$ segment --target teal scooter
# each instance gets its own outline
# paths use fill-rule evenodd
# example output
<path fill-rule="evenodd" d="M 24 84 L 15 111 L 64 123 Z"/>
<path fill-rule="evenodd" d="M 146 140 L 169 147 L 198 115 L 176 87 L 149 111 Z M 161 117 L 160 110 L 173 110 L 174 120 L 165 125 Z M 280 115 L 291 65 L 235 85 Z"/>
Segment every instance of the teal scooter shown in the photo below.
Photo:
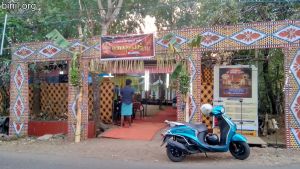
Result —
<path fill-rule="evenodd" d="M 225 110 L 223 106 L 215 106 L 213 107 L 209 104 L 205 104 L 201 106 L 201 112 L 206 115 L 210 115 L 214 116 L 218 119 L 218 123 L 220 130 L 220 139 L 217 134 L 209 133 L 207 128 L 205 124 L 192 124 L 190 119 L 190 123 L 184 123 L 168 121 L 164 121 L 171 127 L 162 134 L 164 138 L 162 145 L 166 144 L 166 152 L 168 157 L 171 161 L 178 162 L 182 161 L 186 156 L 191 154 L 200 153 L 213 152 L 225 152 L 230 151 L 233 157 L 237 159 L 243 160 L 247 159 L 250 154 L 250 149 L 246 139 L 243 135 L 236 133 L 237 128 L 235 123 L 233 123 L 229 117 L 225 114 Z M 192 119 L 194 114 L 189 118 Z"/>

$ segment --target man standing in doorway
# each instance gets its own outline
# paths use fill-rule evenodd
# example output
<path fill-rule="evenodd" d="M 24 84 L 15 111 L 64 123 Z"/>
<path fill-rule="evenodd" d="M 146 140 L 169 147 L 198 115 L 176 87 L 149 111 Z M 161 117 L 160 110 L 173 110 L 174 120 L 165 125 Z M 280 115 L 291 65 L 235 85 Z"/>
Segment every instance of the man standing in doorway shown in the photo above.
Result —
<path fill-rule="evenodd" d="M 129 119 L 129 126 L 131 126 L 131 121 L 132 121 L 131 117 L 133 113 L 133 102 L 134 90 L 131 86 L 132 81 L 130 79 L 126 79 L 126 85 L 121 91 L 122 100 L 121 115 L 121 127 L 123 127 L 124 123 L 124 116 L 127 116 Z"/>

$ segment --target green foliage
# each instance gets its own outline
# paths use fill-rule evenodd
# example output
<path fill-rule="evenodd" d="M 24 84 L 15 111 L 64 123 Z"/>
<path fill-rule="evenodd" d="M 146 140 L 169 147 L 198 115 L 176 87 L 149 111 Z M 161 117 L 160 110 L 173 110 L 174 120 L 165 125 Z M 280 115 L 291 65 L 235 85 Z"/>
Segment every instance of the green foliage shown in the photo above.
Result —
<path fill-rule="evenodd" d="M 192 48 L 195 47 L 200 47 L 200 45 L 202 37 L 198 34 L 199 35 L 197 35 L 193 38 L 189 40 L 188 45 L 188 46 Z"/>
<path fill-rule="evenodd" d="M 78 53 L 74 53 L 71 61 L 71 65 L 69 70 L 70 76 L 70 81 L 73 86 L 79 86 L 81 81 L 79 68 L 78 65 L 78 59 L 79 55 Z"/>
<path fill-rule="evenodd" d="M 0 59 L 0 86 L 4 86 L 8 88 L 9 88 L 10 76 L 10 68 L 9 70 L 11 63 L 11 61 L 7 59 L 1 58 Z"/>
<path fill-rule="evenodd" d="M 190 78 L 189 74 L 187 70 L 187 61 L 190 55 L 190 54 L 184 55 L 186 56 L 181 56 L 179 61 L 176 66 L 171 76 L 171 79 L 178 79 L 179 81 L 179 90 L 181 94 L 185 96 L 188 94 L 190 87 Z M 163 37 L 163 40 L 169 42 L 169 50 L 175 54 L 177 54 L 180 56 L 181 49 L 180 48 L 178 44 L 177 46 L 177 39 L 175 35 L 176 34 L 170 33 Z M 193 47 L 200 47 L 201 37 L 202 36 L 198 35 L 192 39 L 188 42 L 188 46 L 189 46 L 191 50 L 190 52 L 192 51 Z"/>
<path fill-rule="evenodd" d="M 176 66 L 174 70 L 171 75 L 171 79 L 173 79 L 173 80 L 178 78 L 180 74 L 181 71 L 182 73 L 183 67 L 182 62 L 179 62 Z"/>
<path fill-rule="evenodd" d="M 190 85 L 190 78 L 189 73 L 185 70 L 184 70 L 180 72 L 179 77 L 179 89 L 180 93 L 184 95 L 185 97 L 189 91 Z"/>
<path fill-rule="evenodd" d="M 258 67 L 258 86 L 259 92 L 258 90 L 259 104 L 259 112 L 265 113 L 269 113 L 273 112 L 270 103 L 273 100 L 270 100 L 267 91 L 267 87 L 272 91 L 275 97 L 273 101 L 275 102 L 277 98 L 277 96 L 280 102 L 279 108 L 283 109 L 284 97 L 283 87 L 284 83 L 284 56 L 281 49 L 271 49 L 269 55 L 269 72 L 266 76 L 269 78 L 272 83 L 271 86 L 267 86 L 266 86 L 264 78 L 263 66 L 263 62 L 259 62 Z M 259 52 L 259 58 L 264 58 L 263 53 Z M 279 113 L 283 112 L 279 110 L 280 111 Z"/>

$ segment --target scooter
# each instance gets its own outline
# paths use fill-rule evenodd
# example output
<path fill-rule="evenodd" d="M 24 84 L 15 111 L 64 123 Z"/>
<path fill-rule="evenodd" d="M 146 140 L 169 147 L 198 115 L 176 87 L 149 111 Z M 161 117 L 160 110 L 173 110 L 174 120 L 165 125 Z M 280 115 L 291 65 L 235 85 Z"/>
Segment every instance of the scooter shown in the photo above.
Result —
<path fill-rule="evenodd" d="M 230 118 L 225 114 L 225 110 L 223 106 L 215 106 L 213 107 L 209 104 L 205 104 L 201 106 L 201 111 L 203 114 L 215 116 L 218 120 L 220 131 L 220 140 L 217 134 L 209 133 L 205 124 L 191 124 L 191 119 L 189 123 L 184 123 L 168 121 L 164 121 L 171 127 L 165 131 L 162 135 L 164 136 L 162 146 L 166 143 L 166 152 L 169 159 L 174 162 L 179 162 L 183 160 L 187 155 L 198 153 L 203 153 L 207 156 L 206 152 L 226 152 L 229 150 L 233 157 L 240 160 L 246 160 L 250 154 L 250 149 L 246 139 L 243 135 L 236 133 L 237 128 L 235 123 L 232 122 Z M 190 119 L 193 118 L 194 114 L 193 113 Z"/>

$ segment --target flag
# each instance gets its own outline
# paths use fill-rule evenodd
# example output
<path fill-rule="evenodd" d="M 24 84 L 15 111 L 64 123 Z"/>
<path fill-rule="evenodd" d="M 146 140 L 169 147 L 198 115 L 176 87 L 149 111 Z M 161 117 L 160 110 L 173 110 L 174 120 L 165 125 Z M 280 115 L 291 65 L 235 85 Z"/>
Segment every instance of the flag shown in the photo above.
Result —
<path fill-rule="evenodd" d="M 53 43 L 57 45 L 60 47 L 65 49 L 66 48 L 70 46 L 70 43 L 62 36 L 58 30 L 55 29 L 53 30 L 45 36 L 49 39 L 55 42 Z"/>

